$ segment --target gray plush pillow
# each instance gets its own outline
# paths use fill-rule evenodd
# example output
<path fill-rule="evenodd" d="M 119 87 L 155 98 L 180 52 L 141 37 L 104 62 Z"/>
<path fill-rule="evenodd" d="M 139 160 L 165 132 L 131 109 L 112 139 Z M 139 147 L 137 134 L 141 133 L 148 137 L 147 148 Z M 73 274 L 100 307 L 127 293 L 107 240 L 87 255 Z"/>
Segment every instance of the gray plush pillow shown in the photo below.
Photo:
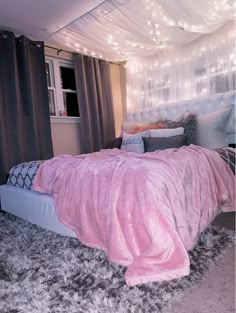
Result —
<path fill-rule="evenodd" d="M 166 128 L 173 128 L 184 127 L 184 133 L 186 136 L 186 145 L 195 144 L 197 144 L 197 114 L 189 113 L 185 113 L 180 119 L 176 120 L 165 120 L 161 122 L 166 125 Z"/>
<path fill-rule="evenodd" d="M 185 135 L 176 135 L 178 136 L 166 137 L 143 137 L 144 145 L 145 152 L 152 152 L 158 150 L 162 150 L 172 148 L 179 148 L 182 146 L 186 145 L 187 136 Z"/>

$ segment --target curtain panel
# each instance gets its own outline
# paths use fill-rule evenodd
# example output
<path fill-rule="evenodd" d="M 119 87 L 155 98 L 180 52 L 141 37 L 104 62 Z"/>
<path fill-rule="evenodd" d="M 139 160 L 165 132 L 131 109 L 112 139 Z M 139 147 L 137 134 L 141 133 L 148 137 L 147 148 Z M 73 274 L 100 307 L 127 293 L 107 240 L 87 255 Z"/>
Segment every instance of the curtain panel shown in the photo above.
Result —
<path fill-rule="evenodd" d="M 78 100 L 80 115 L 80 135 L 81 153 L 88 153 L 98 151 L 103 147 L 107 140 L 115 137 L 115 128 L 113 106 L 111 87 L 111 82 L 109 64 L 107 61 L 100 60 L 92 57 L 76 54 L 74 57 L 74 63 L 76 84 L 78 96 Z"/>
<path fill-rule="evenodd" d="M 22 162 L 41 159 L 47 159 L 53 156 L 50 122 L 45 64 L 44 50 L 44 46 L 43 42 L 35 42 L 23 36 L 16 38 L 12 32 L 4 31 L 0 31 L 0 184 L 5 183 L 8 171 L 13 166 Z"/>

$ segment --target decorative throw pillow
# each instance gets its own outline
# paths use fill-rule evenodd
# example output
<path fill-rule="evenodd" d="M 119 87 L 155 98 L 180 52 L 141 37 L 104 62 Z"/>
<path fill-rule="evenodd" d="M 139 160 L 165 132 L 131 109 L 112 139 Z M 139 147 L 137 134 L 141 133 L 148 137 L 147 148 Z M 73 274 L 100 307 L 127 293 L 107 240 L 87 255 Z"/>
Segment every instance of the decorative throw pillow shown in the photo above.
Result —
<path fill-rule="evenodd" d="M 186 145 L 195 144 L 197 144 L 197 138 L 196 140 L 197 134 L 197 114 L 195 114 L 187 112 L 177 120 L 168 120 L 162 121 L 166 126 L 166 128 L 176 128 L 183 127 L 184 129 L 184 133 L 186 136 Z"/>
<path fill-rule="evenodd" d="M 162 150 L 172 148 L 179 148 L 182 146 L 186 145 L 186 139 L 187 139 L 186 135 L 176 135 L 178 136 L 166 137 L 143 137 L 144 145 L 145 152 L 152 152 L 158 150 Z"/>
<path fill-rule="evenodd" d="M 122 141 L 122 137 L 116 137 L 118 138 L 114 138 L 107 141 L 104 147 L 106 149 L 111 149 L 116 148 L 120 149 Z"/>
<path fill-rule="evenodd" d="M 174 120 L 162 120 L 152 121 L 149 125 L 149 129 L 150 129 L 154 128 L 151 126 L 156 125 L 162 126 L 157 128 L 161 129 L 166 128 L 168 129 L 171 128 L 178 128 L 183 127 L 184 129 L 184 133 L 186 136 L 186 145 L 195 144 L 197 144 L 197 114 L 187 112 L 178 118 Z"/>
<path fill-rule="evenodd" d="M 224 147 L 228 145 L 225 129 L 231 112 L 233 107 L 227 107 L 227 108 L 211 113 L 197 117 L 197 145 L 205 147 L 211 149 L 218 149 Z"/>
<path fill-rule="evenodd" d="M 234 148 L 228 147 L 224 147 L 226 148 L 215 149 L 215 150 L 228 165 L 232 171 L 235 176 L 236 172 L 236 149 Z"/>
<path fill-rule="evenodd" d="M 179 128 L 163 129 L 151 129 L 150 132 L 151 137 L 170 137 L 174 136 L 183 135 L 184 133 L 184 128 L 182 127 L 177 127 Z"/>
<path fill-rule="evenodd" d="M 150 133 L 149 129 L 145 131 L 134 134 L 130 134 L 124 133 L 122 139 L 121 150 L 122 150 L 130 152 L 142 153 L 144 152 L 144 148 L 143 137 L 148 137 Z"/>

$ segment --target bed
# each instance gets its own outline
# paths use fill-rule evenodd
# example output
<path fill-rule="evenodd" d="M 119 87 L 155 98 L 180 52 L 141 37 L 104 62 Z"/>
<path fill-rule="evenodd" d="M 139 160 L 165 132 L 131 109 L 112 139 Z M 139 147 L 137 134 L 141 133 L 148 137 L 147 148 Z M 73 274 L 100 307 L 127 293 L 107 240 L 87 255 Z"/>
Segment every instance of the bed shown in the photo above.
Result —
<path fill-rule="evenodd" d="M 126 280 L 129 285 L 144 283 L 150 281 L 172 279 L 189 274 L 189 262 L 186 251 L 191 249 L 196 242 L 199 233 L 205 229 L 220 210 L 229 211 L 234 209 L 234 185 L 235 181 L 229 166 L 231 161 L 229 155 L 233 155 L 233 150 L 227 149 L 218 149 L 219 145 L 235 144 L 235 90 L 226 93 L 160 107 L 154 110 L 147 110 L 127 115 L 127 119 L 122 123 L 124 149 L 105 149 L 95 154 L 72 157 L 67 155 L 59 156 L 46 162 L 34 162 L 17 166 L 11 170 L 7 184 L 0 187 L 1 209 L 49 230 L 55 231 L 66 236 L 78 237 L 83 243 L 89 246 L 103 249 L 107 252 L 109 260 L 127 266 Z M 173 205 L 178 198 L 180 191 L 170 184 L 172 189 L 164 182 L 160 185 L 164 176 L 168 176 L 171 181 L 171 174 L 179 169 L 179 177 L 185 171 L 184 166 L 176 162 L 185 159 L 191 173 L 199 160 L 205 165 L 201 169 L 207 172 L 211 166 L 209 185 L 220 191 L 216 206 L 209 211 L 206 206 L 207 217 L 197 217 L 204 222 L 192 229 L 192 236 L 183 231 L 181 236 L 176 235 L 173 225 L 178 225 L 178 229 L 185 229 L 187 225 L 180 226 L 179 222 L 173 219 L 170 213 L 160 214 L 158 223 L 153 225 L 153 210 L 147 208 L 154 208 L 157 200 L 166 208 L 166 212 L 171 212 L 163 199 L 172 203 L 171 208 L 177 210 L 178 205 Z M 138 153 L 132 150 L 127 151 L 127 144 L 138 143 L 137 138 L 131 137 L 144 132 L 141 138 L 146 138 L 146 124 L 153 129 L 153 121 L 158 118 L 165 122 L 167 118 L 180 122 L 178 117 L 188 113 L 193 114 L 197 113 L 204 132 L 209 125 L 217 132 L 217 138 L 212 138 L 213 129 L 209 129 L 209 139 L 201 134 L 202 146 L 196 144 L 167 149 L 144 153 Z M 94 197 L 97 203 L 119 203 L 118 207 L 123 206 L 126 210 L 118 211 L 114 208 L 112 216 L 100 206 L 96 211 L 89 211 Z M 72 190 L 80 199 L 86 196 L 86 200 L 76 224 L 74 224 L 76 215 L 75 200 L 72 199 Z M 154 189 L 155 181 L 160 188 L 165 185 L 165 190 L 176 194 L 173 200 L 171 195 L 166 198 L 165 192 L 159 197 Z M 175 166 L 169 170 L 169 164 L 162 168 L 162 172 L 155 173 L 156 160 L 165 164 L 168 157 Z M 163 229 L 156 235 L 157 226 L 167 223 L 168 232 L 163 233 Z M 121 226 L 123 222 L 128 232 L 128 240 L 122 239 L 120 235 L 125 231 Z M 164 265 L 155 263 L 157 254 L 162 260 L 169 259 Z M 172 252 L 164 250 L 168 241 L 175 248 Z M 135 124 L 138 128 L 138 132 L 130 134 L 128 132 Z M 142 227 L 143 223 L 148 223 L 149 230 L 148 235 Z M 156 244 L 161 233 L 163 240 L 156 245 L 150 245 L 150 240 Z M 110 232 L 108 238 L 102 231 L 109 226 Z M 218 157 L 219 152 L 224 154 L 225 162 Z M 106 192 L 101 193 L 97 186 L 103 186 Z M 199 205 L 196 199 L 191 200 L 191 205 Z M 138 214 L 130 210 L 130 206 L 137 208 Z M 153 178 L 149 185 L 147 173 Z M 127 214 L 130 219 L 128 225 L 125 221 Z M 79 172 L 75 172 L 75 164 L 78 164 Z M 219 177 L 218 172 L 225 178 L 223 182 Z M 188 153 L 192 155 L 188 162 L 186 157 Z M 78 176 L 84 184 L 78 185 Z M 184 201 L 187 190 L 182 191 Z M 136 200 L 133 194 L 137 194 L 138 202 L 131 202 Z M 93 169 L 91 178 L 87 173 Z M 189 222 L 194 215 L 188 215 Z M 154 251 L 159 244 L 160 251 Z M 208 158 L 208 166 L 203 162 Z M 208 203 L 206 198 L 201 204 Z M 205 144 L 213 146 L 203 148 Z M 143 173 L 136 177 L 136 172 Z M 139 231 L 134 230 L 139 224 Z M 90 190 L 91 194 L 85 191 L 80 190 Z M 159 127 L 152 132 L 159 131 Z M 66 171 L 70 167 L 70 174 Z M 108 193 L 109 188 L 114 191 Z M 123 249 L 117 250 L 120 245 Z M 65 199 L 66 192 L 69 196 Z M 124 140 L 126 134 L 128 139 Z M 62 179 L 63 183 L 58 184 Z"/>
<path fill-rule="evenodd" d="M 42 161 L 32 161 L 18 164 L 10 170 L 7 184 L 0 186 L 0 197 L 2 210 L 12 214 L 41 227 L 58 233 L 65 236 L 76 237 L 76 234 L 71 229 L 67 227 L 59 221 L 56 215 L 53 199 L 50 195 L 37 192 L 32 189 L 32 184 L 39 166 L 44 162 Z"/>

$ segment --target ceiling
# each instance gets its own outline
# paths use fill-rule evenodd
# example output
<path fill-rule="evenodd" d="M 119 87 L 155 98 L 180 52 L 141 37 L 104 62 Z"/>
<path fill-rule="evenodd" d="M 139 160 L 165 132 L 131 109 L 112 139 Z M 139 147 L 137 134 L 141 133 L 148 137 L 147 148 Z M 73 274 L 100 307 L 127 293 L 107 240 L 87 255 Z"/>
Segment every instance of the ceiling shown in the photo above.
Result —
<path fill-rule="evenodd" d="M 0 29 L 13 31 L 18 35 L 24 35 L 35 40 L 42 40 L 49 45 L 66 50 L 78 52 L 114 61 L 125 60 L 135 57 L 153 55 L 160 49 L 187 44 L 205 34 L 213 32 L 226 23 L 235 19 L 236 4 L 235 0 L 130 0 L 40 0 L 0 0 Z"/>

